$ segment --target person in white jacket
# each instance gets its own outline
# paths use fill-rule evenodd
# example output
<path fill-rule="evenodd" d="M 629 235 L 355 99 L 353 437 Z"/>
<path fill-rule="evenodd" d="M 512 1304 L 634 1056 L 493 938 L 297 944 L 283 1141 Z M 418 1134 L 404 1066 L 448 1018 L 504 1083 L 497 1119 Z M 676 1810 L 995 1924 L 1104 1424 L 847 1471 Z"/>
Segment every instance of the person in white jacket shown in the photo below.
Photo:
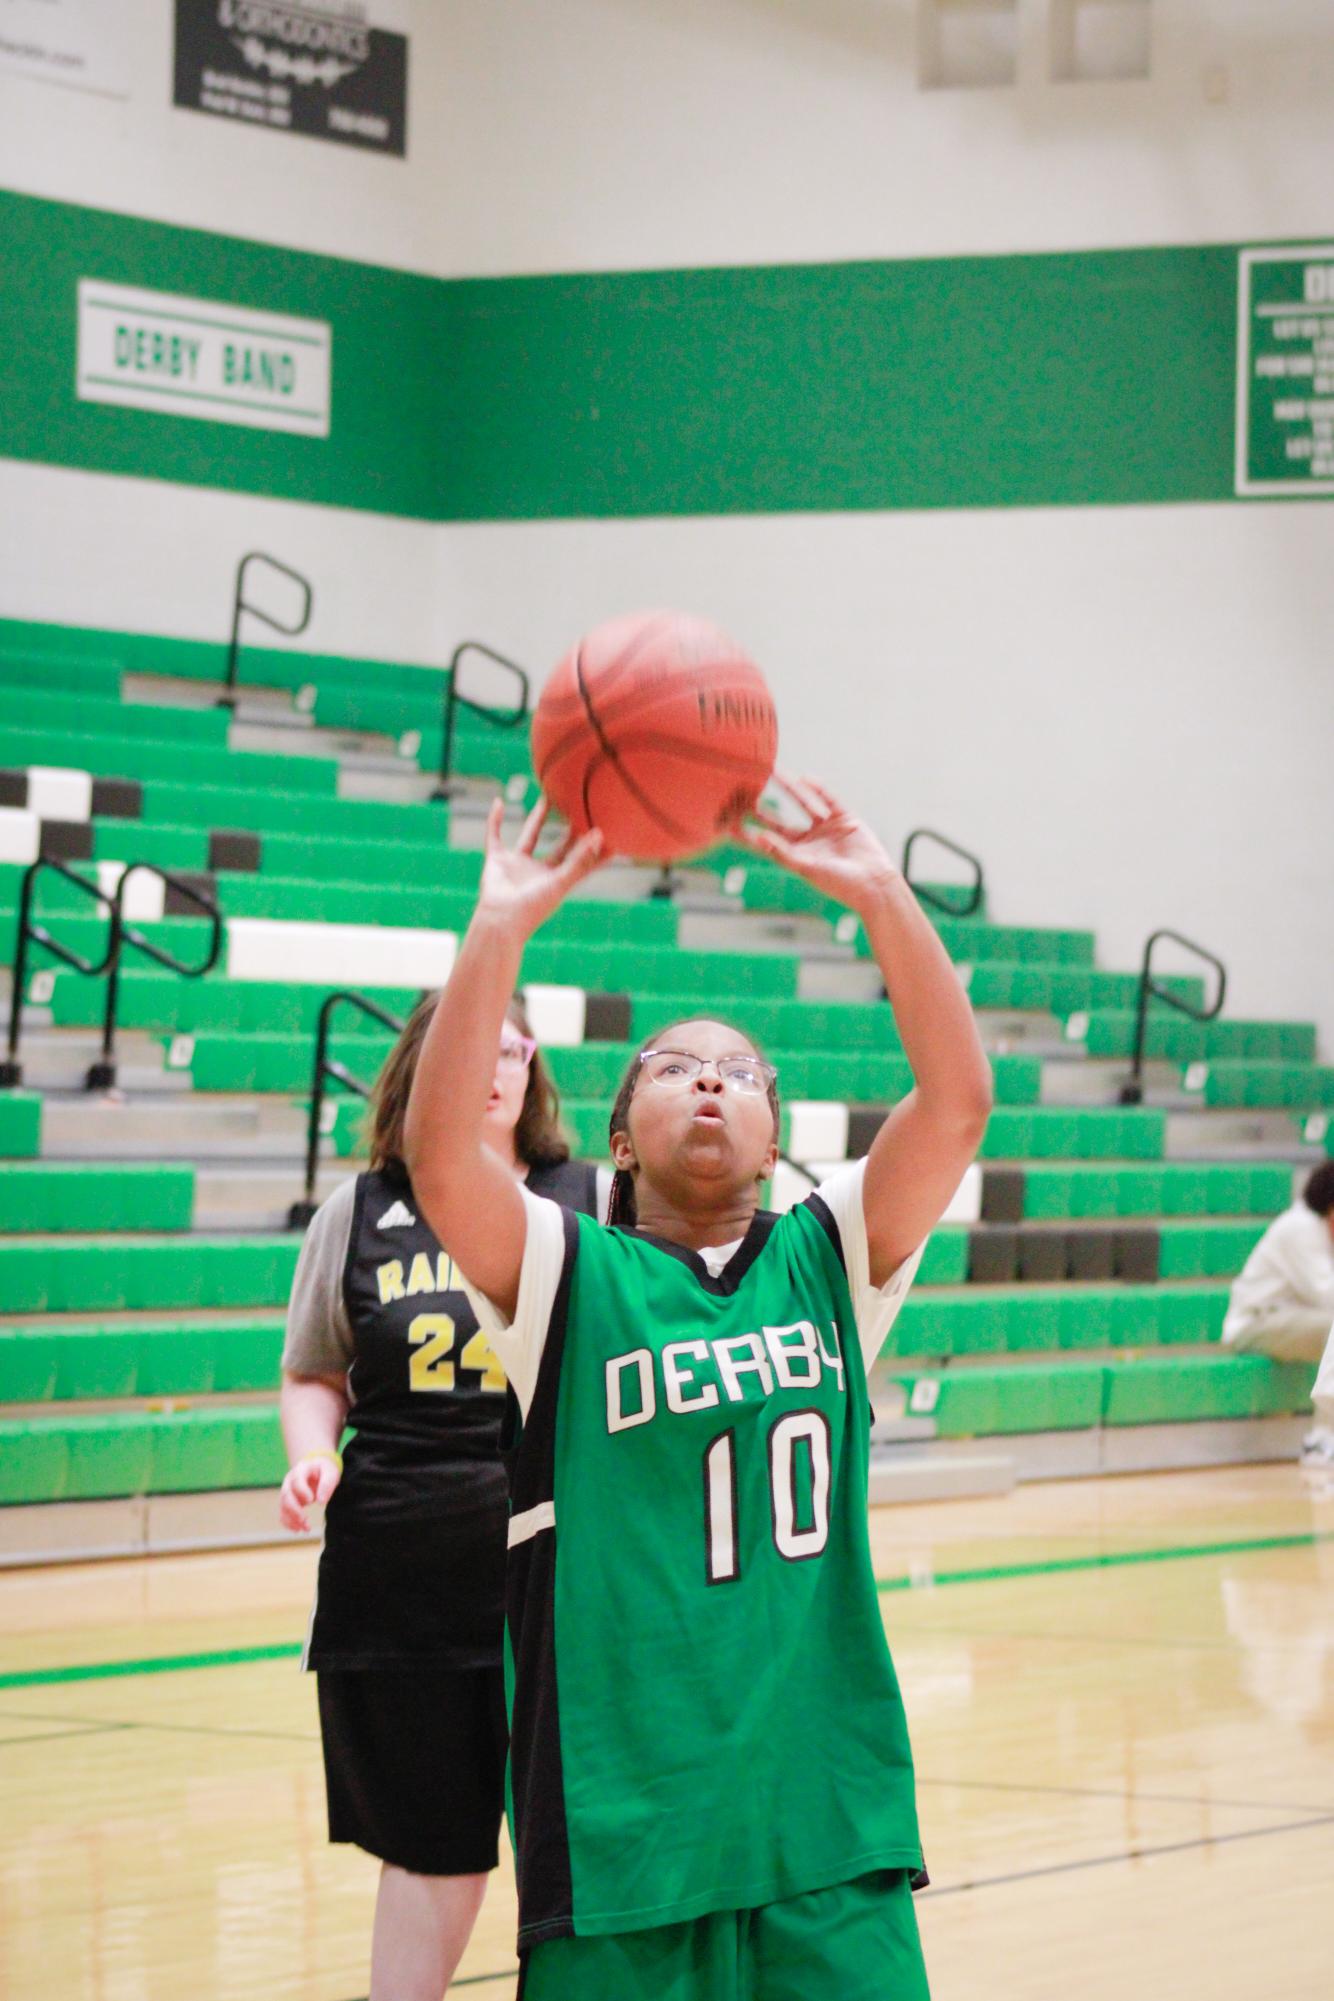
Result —
<path fill-rule="evenodd" d="M 1270 1224 L 1233 1284 L 1223 1328 L 1223 1344 L 1238 1351 L 1260 1353 L 1282 1361 L 1321 1361 L 1314 1392 L 1317 1426 L 1303 1446 L 1303 1458 L 1334 1462 L 1334 1219 L 1334 1159 L 1312 1171 L 1300 1199 Z"/>

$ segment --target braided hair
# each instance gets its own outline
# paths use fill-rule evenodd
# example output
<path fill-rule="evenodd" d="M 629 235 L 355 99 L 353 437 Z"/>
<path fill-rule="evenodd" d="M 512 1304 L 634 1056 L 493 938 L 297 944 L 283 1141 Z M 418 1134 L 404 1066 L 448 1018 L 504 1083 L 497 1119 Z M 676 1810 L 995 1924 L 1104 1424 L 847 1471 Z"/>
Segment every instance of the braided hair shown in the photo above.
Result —
<path fill-rule="evenodd" d="M 679 1018 L 665 1025 L 641 1043 L 622 1078 L 609 1118 L 609 1139 L 619 1132 L 628 1133 L 629 1109 L 638 1081 L 643 1054 L 657 1046 L 676 1029 L 694 1020 L 708 1019 L 734 1032 L 750 1045 L 755 1054 L 763 1060 L 762 1053 L 752 1037 L 732 1023 L 717 1016 L 692 1016 Z M 634 1178 L 630 1170 L 618 1168 L 614 1172 L 606 1219 L 607 1226 L 632 1229 L 638 1224 Z M 775 1080 L 771 1080 L 766 1091 L 777 1134 L 780 1118 L 780 1104 Z"/>

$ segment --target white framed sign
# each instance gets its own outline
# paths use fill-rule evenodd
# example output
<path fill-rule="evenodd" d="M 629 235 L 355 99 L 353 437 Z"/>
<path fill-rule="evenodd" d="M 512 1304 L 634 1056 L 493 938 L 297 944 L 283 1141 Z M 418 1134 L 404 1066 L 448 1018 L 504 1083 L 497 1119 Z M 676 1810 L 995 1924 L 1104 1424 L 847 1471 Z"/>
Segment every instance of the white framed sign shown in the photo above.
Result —
<path fill-rule="evenodd" d="M 77 394 L 81 401 L 155 410 L 167 415 L 322 437 L 330 430 L 332 333 L 328 323 L 275 315 L 208 301 L 82 278 L 78 286 Z"/>
<path fill-rule="evenodd" d="M 0 0 L 0 71 L 13 72 L 35 80 L 120 98 L 129 97 L 131 80 L 130 37 L 123 10 L 108 0 Z"/>

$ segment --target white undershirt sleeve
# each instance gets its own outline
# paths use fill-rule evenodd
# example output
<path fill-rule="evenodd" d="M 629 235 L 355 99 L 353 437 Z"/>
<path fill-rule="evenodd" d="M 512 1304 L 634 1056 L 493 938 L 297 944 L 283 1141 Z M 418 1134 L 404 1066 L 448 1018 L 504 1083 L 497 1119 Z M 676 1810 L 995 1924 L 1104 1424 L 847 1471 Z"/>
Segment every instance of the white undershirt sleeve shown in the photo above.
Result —
<path fill-rule="evenodd" d="M 880 1288 L 871 1284 L 869 1250 L 863 1201 L 865 1159 L 841 1167 L 815 1191 L 831 1212 L 838 1228 L 865 1367 L 869 1372 L 893 1324 L 919 1266 L 925 1247 L 925 1242 L 912 1252 Z"/>
<path fill-rule="evenodd" d="M 483 1331 L 488 1335 L 525 1416 L 531 1406 L 550 1319 L 562 1273 L 565 1244 L 563 1213 L 558 1204 L 521 1188 L 526 1215 L 526 1234 L 515 1314 L 511 1320 L 460 1272 L 459 1277 Z"/>

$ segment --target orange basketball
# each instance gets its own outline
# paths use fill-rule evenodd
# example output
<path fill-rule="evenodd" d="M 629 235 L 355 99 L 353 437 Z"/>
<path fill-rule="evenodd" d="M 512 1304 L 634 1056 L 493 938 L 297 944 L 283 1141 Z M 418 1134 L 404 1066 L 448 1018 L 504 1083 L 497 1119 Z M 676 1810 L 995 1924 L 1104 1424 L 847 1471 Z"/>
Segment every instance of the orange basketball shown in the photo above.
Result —
<path fill-rule="evenodd" d="M 754 806 L 774 767 L 778 723 L 772 698 L 760 670 L 725 633 L 702 619 L 673 611 L 623 616 L 592 629 L 559 663 L 545 685 L 532 720 L 532 750 L 535 773 L 547 796 L 578 832 L 598 826 L 611 852 L 645 860 L 667 861 L 706 850 Z"/>

